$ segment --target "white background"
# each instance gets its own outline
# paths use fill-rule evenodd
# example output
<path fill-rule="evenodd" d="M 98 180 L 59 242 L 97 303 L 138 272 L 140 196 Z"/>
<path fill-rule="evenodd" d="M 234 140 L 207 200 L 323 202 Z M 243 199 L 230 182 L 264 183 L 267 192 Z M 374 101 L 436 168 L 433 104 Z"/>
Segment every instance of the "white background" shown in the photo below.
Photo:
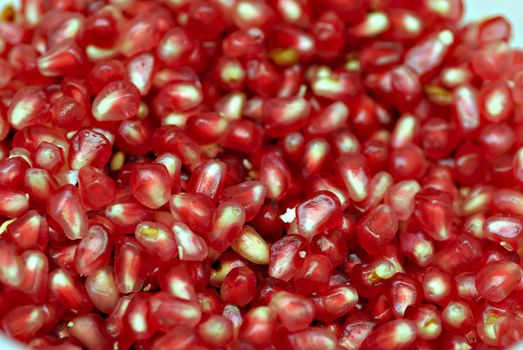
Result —
<path fill-rule="evenodd" d="M 465 0 L 466 9 L 465 16 L 465 20 L 469 21 L 472 19 L 479 19 L 490 16 L 501 14 L 511 19 L 513 27 L 512 34 L 513 32 L 513 42 L 515 46 L 523 47 L 523 1 L 519 0 Z"/>

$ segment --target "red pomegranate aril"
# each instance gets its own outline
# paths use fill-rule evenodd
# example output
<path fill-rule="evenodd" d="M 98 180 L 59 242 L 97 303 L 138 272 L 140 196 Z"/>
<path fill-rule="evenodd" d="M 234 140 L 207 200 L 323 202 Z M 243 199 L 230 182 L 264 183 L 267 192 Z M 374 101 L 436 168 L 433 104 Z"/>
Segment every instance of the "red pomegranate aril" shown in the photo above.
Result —
<path fill-rule="evenodd" d="M 267 306 L 260 306 L 251 309 L 244 317 L 243 323 L 241 327 L 239 337 L 249 343 L 260 345 L 267 345 L 271 343 L 273 331 L 276 324 L 276 314 L 274 310 Z"/>
<path fill-rule="evenodd" d="M 44 76 L 50 77 L 61 76 L 79 76 L 83 75 L 86 62 L 86 58 L 84 53 L 80 47 L 75 44 L 73 40 L 65 40 L 51 48 L 41 56 L 39 58 L 37 62 L 39 72 Z"/>
<path fill-rule="evenodd" d="M 114 261 L 114 274 L 117 288 L 121 293 L 126 294 L 137 292 L 141 289 L 143 283 L 142 266 L 145 265 L 145 255 L 143 249 L 137 241 L 131 238 L 125 237 L 116 247 Z"/>
<path fill-rule="evenodd" d="M 498 261 L 482 268 L 476 275 L 476 287 L 480 296 L 492 302 L 499 302 L 505 299 L 516 287 L 522 278 L 523 274 L 521 266 L 513 262 L 507 261 Z"/>
<path fill-rule="evenodd" d="M 501 214 L 497 214 L 492 216 L 485 221 L 483 228 L 486 238 L 497 243 L 509 251 L 517 251 L 523 244 L 523 222 L 519 216 L 506 216 Z"/>
<path fill-rule="evenodd" d="M 63 152 L 61 148 L 55 145 L 46 142 L 42 142 L 37 148 L 33 157 L 34 159 L 34 166 L 36 167 L 45 169 L 49 171 L 54 174 L 60 170 L 63 166 L 65 164 Z"/>
<path fill-rule="evenodd" d="M 487 121 L 497 123 L 507 121 L 513 113 L 514 105 L 511 94 L 511 90 L 507 82 L 503 81 L 498 81 L 487 84 L 483 87 L 480 93 L 479 101 L 480 103 L 480 111 L 482 115 Z"/>
<path fill-rule="evenodd" d="M 483 45 L 474 53 L 471 59 L 471 67 L 474 73 L 481 78 L 487 80 L 493 80 L 506 73 L 512 61 L 513 53 L 507 43 L 503 41 L 494 41 Z"/>
<path fill-rule="evenodd" d="M 102 328 L 102 319 L 100 316 L 93 314 L 87 314 L 73 318 L 68 325 L 68 331 L 70 335 L 88 349 L 103 348 L 108 347 L 109 343 Z"/>
<path fill-rule="evenodd" d="M 305 330 L 288 335 L 286 341 L 289 344 L 290 348 L 296 349 L 313 350 L 316 346 L 328 350 L 332 350 L 336 349 L 337 343 L 334 333 L 333 335 L 329 330 L 318 327 L 311 327 Z"/>
<path fill-rule="evenodd" d="M 211 230 L 213 223 L 215 209 L 210 199 L 207 195 L 199 193 L 178 193 L 171 197 L 170 202 L 170 208 L 175 220 L 185 223 L 190 229 L 199 234 L 204 234 Z"/>
<path fill-rule="evenodd" d="M 450 30 L 446 29 L 431 34 L 408 50 L 405 55 L 405 62 L 413 71 L 419 75 L 422 81 L 427 80 L 432 76 L 441 65 L 449 52 L 449 49 L 455 40 L 454 35 Z"/>
<path fill-rule="evenodd" d="M 409 306 L 405 311 L 405 318 L 410 320 L 414 323 L 419 338 L 424 340 L 431 341 L 437 339 L 442 332 L 443 328 L 440 310 L 435 306 L 431 304 L 423 304 L 418 306 Z"/>
<path fill-rule="evenodd" d="M 450 302 L 447 305 L 442 311 L 441 317 L 444 329 L 452 333 L 459 334 L 465 334 L 469 331 L 473 329 L 474 325 L 474 318 L 473 311 L 471 307 L 467 302 L 457 299 Z"/>
<path fill-rule="evenodd" d="M 276 313 L 285 328 L 291 332 L 294 332 L 306 329 L 312 321 L 314 317 L 314 304 L 308 299 L 300 295 L 284 291 L 281 291 L 274 294 L 271 299 L 269 305 Z"/>
<path fill-rule="evenodd" d="M 103 168 L 110 159 L 112 148 L 112 142 L 103 134 L 95 129 L 82 129 L 75 133 L 73 137 L 71 138 L 68 156 L 68 163 L 71 169 L 78 170 L 83 167 L 89 165 L 99 168 Z"/>
<path fill-rule="evenodd" d="M 177 67 L 175 66 L 180 66 L 187 62 L 189 58 L 195 49 L 196 43 L 194 38 L 188 33 L 186 29 L 179 27 L 175 27 L 167 32 L 163 37 L 159 43 L 156 50 L 159 59 L 168 66 Z"/>
<path fill-rule="evenodd" d="M 25 305 L 14 308 L 5 315 L 2 320 L 2 327 L 7 334 L 12 337 L 22 341 L 29 341 L 35 336 L 45 323 L 45 314 L 41 307 L 36 305 Z"/>
<path fill-rule="evenodd" d="M 124 196 L 119 197 L 105 208 L 104 215 L 108 219 L 116 226 L 118 231 L 128 234 L 134 233 L 137 224 L 149 218 L 151 213 L 148 208 L 144 207 L 131 196 L 124 195 Z"/>
<path fill-rule="evenodd" d="M 332 321 L 342 316 L 346 315 L 354 308 L 358 301 L 358 295 L 355 289 L 350 286 L 345 286 L 337 286 L 329 289 L 312 297 L 312 301 L 315 307 L 315 318 L 324 321 Z"/>
<path fill-rule="evenodd" d="M 55 300 L 60 305 L 67 308 L 74 313 L 82 314 L 82 313 L 90 310 L 92 306 L 91 302 L 83 286 L 78 279 L 69 272 L 63 269 L 59 268 L 49 272 L 49 293 L 51 300 Z"/>
<path fill-rule="evenodd" d="M 231 303 L 240 307 L 246 306 L 252 299 L 256 289 L 257 281 L 256 276 L 250 268 L 246 267 L 235 267 L 226 275 L 221 287 L 220 293 L 222 298 L 225 302 Z"/>
<path fill-rule="evenodd" d="M 223 190 L 226 168 L 226 164 L 220 161 L 214 160 L 208 160 L 193 171 L 189 180 L 187 183 L 186 188 L 187 192 L 200 193 L 207 195 L 213 200 L 217 199 Z"/>
<path fill-rule="evenodd" d="M 156 339 L 152 345 L 151 350 L 166 350 L 170 349 L 175 350 L 181 350 L 191 346 L 197 341 L 197 337 L 196 332 L 193 328 L 183 326 L 179 326 L 161 336 Z"/>
<path fill-rule="evenodd" d="M 171 296 L 167 293 L 163 292 L 159 292 L 150 298 L 150 311 L 152 320 L 159 329 L 166 332 L 180 326 L 185 326 L 194 327 L 201 321 L 201 311 L 199 305 L 193 302 L 182 300 Z"/>
<path fill-rule="evenodd" d="M 135 235 L 137 240 L 150 254 L 158 256 L 163 261 L 169 261 L 175 258 L 178 253 L 178 247 L 172 230 L 164 224 L 157 222 L 145 221 L 140 223 L 136 226 Z"/>
<path fill-rule="evenodd" d="M 339 175 L 345 184 L 351 199 L 358 202 L 363 200 L 368 196 L 370 179 L 370 173 L 366 159 L 360 154 L 357 153 L 340 157 L 337 161 L 337 169 Z"/>
<path fill-rule="evenodd" d="M 118 81 L 114 81 L 104 87 L 97 95 L 93 102 L 92 109 L 92 113 L 95 119 L 99 121 L 118 121 L 130 119 L 137 115 L 140 101 L 140 97 L 138 89 L 131 83 L 123 80 Z"/>
<path fill-rule="evenodd" d="M 269 267 L 268 272 L 271 277 L 285 281 L 291 280 L 295 275 L 298 268 L 302 266 L 304 258 L 309 254 L 309 245 L 306 239 L 298 235 L 289 235 L 280 239 L 271 245 L 270 250 Z"/>
<path fill-rule="evenodd" d="M 154 55 L 148 53 L 144 53 L 133 57 L 128 60 L 126 66 L 127 75 L 127 79 L 136 87 L 142 96 L 147 95 L 151 88 L 155 71 L 155 65 L 156 61 Z"/>
<path fill-rule="evenodd" d="M 278 200 L 282 198 L 286 195 L 291 183 L 291 174 L 288 166 L 279 154 L 275 152 L 271 152 L 263 155 L 261 161 L 259 179 L 262 184 L 267 188 L 267 197 L 271 199 Z"/>
<path fill-rule="evenodd" d="M 83 238 L 87 234 L 88 228 L 88 221 L 87 216 L 82 206 L 78 190 L 73 186 L 68 184 L 59 188 L 49 199 L 47 207 L 47 211 L 51 218 L 56 221 L 63 231 L 67 238 L 74 240 Z"/>
<path fill-rule="evenodd" d="M 383 204 L 375 208 L 369 212 L 359 221 L 357 230 L 358 240 L 363 249 L 370 254 L 377 254 L 381 248 L 388 244 L 394 237 L 398 229 L 398 219 L 392 208 L 385 204 Z"/>
<path fill-rule="evenodd" d="M 114 81 L 123 79 L 125 74 L 125 69 L 123 64 L 119 61 L 114 59 L 104 60 L 98 63 L 92 68 L 87 77 L 87 81 L 91 91 L 94 95 L 100 93 L 104 87 L 108 85 Z"/>
<path fill-rule="evenodd" d="M 215 348 L 219 348 L 224 346 L 232 340 L 233 336 L 233 326 L 231 322 L 226 318 L 222 316 L 218 315 L 211 315 L 208 319 L 199 324 L 197 332 L 204 343 Z"/>
<path fill-rule="evenodd" d="M 171 194 L 171 182 L 167 170 L 163 165 L 157 164 L 136 164 L 131 173 L 129 185 L 134 198 L 143 205 L 152 209 L 156 209 L 162 206 L 168 202 Z"/>
<path fill-rule="evenodd" d="M 105 330 L 110 337 L 114 338 L 121 338 L 123 331 L 127 331 L 124 324 L 124 318 L 129 305 L 131 300 L 131 296 L 123 296 L 119 298 L 117 303 L 113 310 L 108 314 L 105 324 Z"/>
<path fill-rule="evenodd" d="M 245 222 L 245 210 L 241 205 L 233 201 L 224 201 L 217 208 L 213 223 L 210 231 L 206 233 L 205 239 L 210 247 L 219 252 L 225 251 L 236 238 L 239 234 L 242 227 Z"/>
<path fill-rule="evenodd" d="M 71 97 L 67 96 L 62 96 L 52 103 L 50 110 L 51 120 L 58 126 L 68 130 L 77 130 L 81 128 L 84 122 L 87 113 L 82 105 L 77 102 L 76 100 Z"/>
<path fill-rule="evenodd" d="M 217 113 L 199 113 L 189 118 L 185 125 L 185 130 L 192 139 L 202 145 L 211 144 L 219 141 L 225 133 L 229 122 L 221 115 Z"/>
<path fill-rule="evenodd" d="M 24 183 L 24 179 L 25 173 L 30 169 L 29 163 L 21 157 L 10 157 L 0 161 L 0 181 L 4 187 L 17 190 L 23 189 Z"/>
<path fill-rule="evenodd" d="M 153 133 L 153 129 L 147 120 L 133 120 L 122 121 L 116 133 L 116 144 L 119 149 L 126 153 L 134 155 L 143 155 L 151 151 L 151 140 Z"/>
<path fill-rule="evenodd" d="M 103 227 L 98 225 L 95 225 L 90 227 L 87 233 L 80 242 L 76 250 L 75 259 L 75 268 L 78 273 L 83 276 L 88 276 L 108 264 L 112 250 L 112 244 L 110 240 L 109 235 Z"/>
<path fill-rule="evenodd" d="M 366 344 L 367 348 L 380 349 L 408 349 L 410 345 L 412 345 L 416 339 L 417 335 L 417 331 L 413 322 L 409 320 L 401 319 L 397 319 L 389 322 L 379 327 L 372 332 L 367 339 Z"/>
<path fill-rule="evenodd" d="M 0 250 L 1 254 L 0 259 L 0 281 L 7 286 L 16 288 L 22 283 L 23 275 L 22 277 L 23 262 L 20 258 L 17 253 L 17 247 L 9 242 L 4 240 L 5 241 L 0 241 Z"/>
<path fill-rule="evenodd" d="M 303 202 L 296 207 L 296 216 L 299 233 L 309 239 L 313 237 L 321 232 L 339 227 L 341 224 L 341 209 L 339 201 L 331 192 L 324 191 L 322 192 L 317 192 L 310 197 L 307 201 Z"/>
<path fill-rule="evenodd" d="M 450 197 L 447 193 L 433 189 L 424 189 L 415 195 L 415 215 L 419 222 L 424 232 L 437 241 L 443 241 L 450 238 L 452 226 L 452 210 Z"/>
<path fill-rule="evenodd" d="M 312 250 L 315 253 L 322 254 L 329 258 L 331 262 L 334 267 L 339 266 L 343 261 L 347 255 L 348 251 L 348 246 L 346 242 L 346 238 L 342 232 L 338 230 L 331 230 L 315 236 L 311 244 Z"/>
<path fill-rule="evenodd" d="M 185 300 L 192 301 L 197 301 L 197 295 L 195 290 L 195 286 L 187 268 L 188 264 L 181 263 L 167 268 L 160 273 L 159 280 L 161 289 L 168 292 L 171 296 Z"/>
<path fill-rule="evenodd" d="M 302 265 L 297 270 L 294 276 L 293 281 L 294 285 L 297 289 L 299 291 L 304 294 L 309 295 L 316 292 L 323 292 L 328 288 L 331 274 L 333 269 L 331 261 L 323 255 L 317 254 L 309 254 L 303 261 Z"/>
<path fill-rule="evenodd" d="M 248 120 L 232 120 L 229 124 L 227 129 L 220 143 L 223 147 L 227 149 L 245 153 L 253 153 L 257 151 L 261 148 L 265 131 L 260 125 Z"/>
<path fill-rule="evenodd" d="M 421 280 L 424 296 L 424 300 L 444 307 L 456 294 L 456 287 L 454 279 L 448 274 L 434 267 L 429 267 L 424 271 L 422 280 Z"/>
<path fill-rule="evenodd" d="M 49 103 L 43 91 L 34 87 L 28 87 L 19 89 L 11 100 L 7 114 L 8 121 L 12 127 L 18 130 L 22 129 L 28 126 L 41 124 L 47 119 L 50 107 Z"/>
<path fill-rule="evenodd" d="M 18 247 L 20 249 L 24 250 L 37 248 L 43 250 L 47 247 L 48 241 L 48 226 L 46 218 L 42 216 L 35 210 L 31 210 L 18 218 L 7 226 L 6 230 L 9 237 Z"/>
<path fill-rule="evenodd" d="M 146 294 L 138 293 L 133 296 L 127 308 L 125 316 L 125 322 L 132 337 L 137 340 L 144 340 L 153 336 L 156 330 L 153 323 L 151 315 L 151 307 L 149 299 Z"/>
<path fill-rule="evenodd" d="M 406 309 L 412 305 L 420 305 L 422 298 L 422 287 L 418 281 L 404 274 L 398 273 L 386 282 L 385 293 L 387 299 L 391 305 L 391 309 L 395 317 L 399 318 L 404 317 Z"/>
<path fill-rule="evenodd" d="M 192 230 L 186 225 L 180 222 L 176 222 L 172 227 L 172 230 L 174 234 L 174 238 L 178 247 L 177 252 L 180 260 L 187 261 L 203 261 L 207 257 L 208 253 L 208 247 L 203 238 L 192 232 Z"/>
<path fill-rule="evenodd" d="M 100 209 L 111 203 L 116 198 L 116 185 L 112 179 L 101 171 L 101 170 L 91 166 L 85 166 L 79 169 L 78 175 L 79 193 L 83 204 L 94 210 Z"/>
<path fill-rule="evenodd" d="M 95 271 L 86 278 L 85 285 L 86 292 L 96 308 L 104 313 L 109 313 L 114 310 L 118 302 L 120 295 L 118 289 L 117 289 L 112 266 L 108 265 Z"/>

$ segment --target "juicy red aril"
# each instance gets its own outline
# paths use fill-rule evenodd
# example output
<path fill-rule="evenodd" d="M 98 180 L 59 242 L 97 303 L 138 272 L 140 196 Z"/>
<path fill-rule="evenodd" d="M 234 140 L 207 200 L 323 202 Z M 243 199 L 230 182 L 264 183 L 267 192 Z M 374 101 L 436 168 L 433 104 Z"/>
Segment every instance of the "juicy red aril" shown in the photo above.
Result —
<path fill-rule="evenodd" d="M 463 25 L 464 0 L 375 1 L 363 0 L 191 0 L 117 1 L 29 0 L 0 7 L 0 328 L 5 334 L 34 348 L 141 349 L 165 350 L 178 349 L 463 349 L 510 348 L 523 340 L 523 117 L 523 53 L 509 44 L 513 28 L 502 15 Z"/>

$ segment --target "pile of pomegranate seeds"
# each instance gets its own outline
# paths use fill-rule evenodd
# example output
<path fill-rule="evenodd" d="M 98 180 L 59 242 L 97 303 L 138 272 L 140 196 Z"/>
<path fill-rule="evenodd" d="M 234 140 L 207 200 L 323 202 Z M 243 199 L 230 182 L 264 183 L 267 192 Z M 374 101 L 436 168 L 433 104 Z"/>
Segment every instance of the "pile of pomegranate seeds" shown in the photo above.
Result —
<path fill-rule="evenodd" d="M 309 350 L 372 349 L 501 349 L 523 340 L 523 50 L 510 48 L 511 26 L 502 16 L 462 25 L 463 0 L 26 0 L 2 2 L 0 29 L 0 322 L 2 332 L 37 349 L 155 349 Z"/>

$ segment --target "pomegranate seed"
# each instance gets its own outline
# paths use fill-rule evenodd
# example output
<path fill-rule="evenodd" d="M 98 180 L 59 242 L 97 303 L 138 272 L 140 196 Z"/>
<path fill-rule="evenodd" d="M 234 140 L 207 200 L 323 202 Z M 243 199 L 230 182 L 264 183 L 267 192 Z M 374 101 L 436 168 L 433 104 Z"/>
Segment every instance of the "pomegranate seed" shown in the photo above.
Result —
<path fill-rule="evenodd" d="M 101 209 L 113 201 L 116 196 L 116 186 L 113 180 L 100 170 L 91 166 L 84 166 L 79 170 L 78 175 L 79 193 L 83 204 L 94 210 Z"/>
<path fill-rule="evenodd" d="M 206 238 L 209 246 L 219 252 L 225 251 L 240 233 L 240 231 L 245 221 L 245 211 L 241 205 L 236 202 L 231 201 L 227 201 L 222 203 L 217 207 L 214 222 L 210 231 L 207 233 Z"/>
<path fill-rule="evenodd" d="M 383 349 L 406 349 L 413 344 L 417 336 L 417 331 L 413 322 L 403 319 L 397 319 L 399 320 L 394 320 L 387 323 L 374 330 L 367 339 L 366 346 L 370 348 Z"/>
<path fill-rule="evenodd" d="M 45 322 L 45 314 L 41 307 L 36 305 L 25 305 L 14 308 L 3 317 L 2 324 L 4 331 L 10 336 L 23 341 L 27 341 L 33 338 L 40 329 L 41 329 Z"/>
<path fill-rule="evenodd" d="M 135 235 L 137 240 L 149 253 L 157 256 L 164 261 L 169 261 L 176 257 L 178 249 L 172 230 L 163 223 L 146 221 L 140 223 L 136 226 Z"/>
<path fill-rule="evenodd" d="M 142 267 L 145 263 L 144 258 L 145 258 L 143 250 L 136 240 L 126 237 L 119 244 L 115 252 L 115 259 L 114 274 L 117 288 L 122 293 L 126 294 L 134 292 L 138 292 L 141 288 L 143 283 Z"/>
<path fill-rule="evenodd" d="M 51 300 L 59 301 L 59 305 L 67 308 L 73 312 L 81 314 L 84 312 L 89 310 L 92 306 L 91 302 L 83 286 L 78 279 L 74 278 L 71 273 L 63 269 L 59 268 L 49 273 L 49 292 Z"/>
<path fill-rule="evenodd" d="M 49 103 L 43 91 L 33 87 L 28 87 L 18 90 L 17 92 L 13 97 L 8 110 L 7 115 L 8 120 L 11 126 L 16 129 L 19 130 L 32 125 L 38 125 L 47 119 L 50 107 Z"/>
<path fill-rule="evenodd" d="M 6 229 L 7 233 L 12 241 L 17 245 L 19 249 L 25 250 L 34 248 L 45 249 L 48 243 L 48 227 L 47 220 L 36 211 L 35 210 L 31 210 L 26 213 L 8 225 Z"/>
<path fill-rule="evenodd" d="M 61 187 L 50 197 L 48 202 L 47 211 L 51 218 L 59 225 L 63 232 L 69 239 L 74 240 L 83 238 L 87 234 L 88 228 L 87 215 L 83 209 L 78 191 L 74 186 L 68 184 Z"/>
<path fill-rule="evenodd" d="M 314 317 L 314 304 L 308 299 L 300 295 L 284 291 L 281 291 L 274 294 L 271 299 L 269 306 L 275 311 L 279 319 L 287 330 L 294 332 L 301 330 L 306 329 L 312 321 Z"/>
<path fill-rule="evenodd" d="M 213 222 L 214 213 L 215 209 L 209 197 L 204 194 L 196 193 L 179 193 L 171 197 L 170 204 L 171 212 L 175 219 L 176 220 L 184 223 L 192 230 L 197 233 L 202 234 L 211 230 Z"/>
<path fill-rule="evenodd" d="M 97 168 L 101 168 L 106 165 L 110 158 L 112 145 L 109 139 L 103 134 L 93 129 L 84 129 L 75 133 L 71 139 L 68 157 L 68 162 L 70 167 L 75 170 L 78 170 L 85 166 L 90 165 Z"/>
<path fill-rule="evenodd" d="M 288 281 L 294 277 L 298 268 L 303 264 L 303 260 L 306 256 L 308 254 L 309 246 L 308 242 L 302 237 L 297 235 L 290 235 L 284 237 L 272 244 L 270 248 L 269 267 L 269 276 L 282 280 Z"/>
<path fill-rule="evenodd" d="M 87 233 L 80 242 L 76 250 L 75 259 L 75 269 L 80 275 L 88 276 L 108 264 L 112 249 L 112 245 L 109 239 L 109 236 L 107 232 L 102 226 L 95 225 L 90 227 Z"/>
<path fill-rule="evenodd" d="M 422 281 L 423 291 L 425 300 L 442 306 L 448 303 L 456 293 L 455 287 L 455 282 L 450 275 L 434 267 L 429 267 L 424 272 Z"/>
<path fill-rule="evenodd" d="M 432 304 L 423 304 L 418 306 L 409 306 L 405 311 L 405 318 L 411 320 L 414 324 L 416 328 L 418 337 L 424 340 L 430 341 L 438 338 L 442 332 L 442 322 L 440 310 Z"/>
<path fill-rule="evenodd" d="M 105 217 L 111 221 L 116 226 L 118 230 L 124 233 L 134 233 L 137 224 L 149 218 L 150 216 L 150 212 L 133 198 L 129 195 L 125 195 L 122 197 L 118 198 L 112 203 L 105 208 Z"/>
<path fill-rule="evenodd" d="M 341 177 L 347 188 L 350 198 L 355 201 L 363 201 L 367 196 L 369 191 L 370 173 L 367 162 L 361 154 L 354 154 L 340 157 L 337 161 L 337 167 L 340 178 Z"/>
<path fill-rule="evenodd" d="M 155 332 L 155 328 L 152 320 L 150 303 L 146 295 L 140 293 L 133 296 L 127 308 L 125 316 L 125 323 L 128 327 L 130 335 L 137 340 L 144 340 L 150 338 Z"/>
<path fill-rule="evenodd" d="M 492 302 L 498 302 L 504 300 L 516 287 L 522 277 L 522 269 L 518 264 L 508 261 L 498 261 L 482 268 L 476 276 L 476 287 L 480 296 Z"/>
<path fill-rule="evenodd" d="M 327 191 L 315 193 L 311 198 L 296 207 L 296 216 L 299 233 L 309 239 L 321 232 L 332 229 L 337 228 L 341 225 L 341 209 L 340 204 L 336 196 Z"/>
<path fill-rule="evenodd" d="M 171 194 L 171 183 L 167 169 L 163 166 L 159 164 L 152 164 L 146 165 L 138 164 L 133 169 L 130 176 L 129 185 L 134 198 L 143 205 L 149 208 L 156 209 L 162 206 L 168 202 Z"/>
<path fill-rule="evenodd" d="M 93 314 L 87 314 L 73 318 L 68 325 L 68 331 L 71 336 L 87 348 L 102 348 L 108 346 L 108 342 L 102 329 L 102 319 L 100 316 Z"/>
<path fill-rule="evenodd" d="M 20 258 L 17 254 L 17 250 L 16 246 L 6 241 L 0 241 L 0 252 L 2 253 L 0 262 L 2 263 L 0 266 L 0 281 L 6 285 L 6 286 L 17 287 L 21 284 L 23 278 L 21 274 L 23 269 L 22 262 Z"/>
<path fill-rule="evenodd" d="M 415 199 L 415 215 L 424 231 L 432 238 L 438 241 L 448 240 L 451 234 L 452 216 L 452 209 L 449 195 L 447 193 L 433 189 L 424 189 L 416 194 Z"/>
<path fill-rule="evenodd" d="M 44 76 L 54 77 L 55 76 L 81 76 L 86 63 L 86 58 L 84 52 L 72 40 L 66 40 L 55 45 L 42 55 L 38 59 L 37 63 L 39 72 Z"/>
<path fill-rule="evenodd" d="M 222 162 L 213 160 L 209 160 L 194 170 L 187 184 L 187 188 L 188 192 L 199 193 L 205 194 L 213 200 L 218 197 L 223 189 L 226 169 L 226 165 Z"/>
<path fill-rule="evenodd" d="M 119 298 L 119 292 L 117 288 L 113 272 L 113 267 L 109 265 L 95 271 L 86 278 L 85 284 L 85 288 L 90 299 L 98 310 L 105 313 L 109 313 L 116 308 Z"/>
<path fill-rule="evenodd" d="M 232 339 L 233 335 L 233 330 L 231 321 L 224 317 L 219 315 L 211 315 L 207 320 L 201 323 L 198 327 L 198 333 L 203 342 L 208 345 L 217 348 L 222 347 L 229 343 Z"/>
<path fill-rule="evenodd" d="M 112 82 L 103 88 L 97 95 L 92 106 L 92 115 L 99 121 L 114 121 L 127 120 L 137 115 L 140 99 L 138 89 L 131 83 L 122 80 Z"/>
<path fill-rule="evenodd" d="M 203 238 L 199 236 L 192 232 L 190 228 L 186 225 L 182 223 L 176 223 L 172 226 L 172 230 L 174 233 L 174 238 L 178 247 L 178 253 L 180 260 L 189 261 L 202 261 L 207 257 L 208 253 L 208 247 Z"/>
<path fill-rule="evenodd" d="M 236 239 L 232 242 L 231 247 L 234 251 L 247 260 L 256 264 L 265 265 L 269 263 L 269 246 L 266 242 L 252 227 L 245 225 Z"/>

